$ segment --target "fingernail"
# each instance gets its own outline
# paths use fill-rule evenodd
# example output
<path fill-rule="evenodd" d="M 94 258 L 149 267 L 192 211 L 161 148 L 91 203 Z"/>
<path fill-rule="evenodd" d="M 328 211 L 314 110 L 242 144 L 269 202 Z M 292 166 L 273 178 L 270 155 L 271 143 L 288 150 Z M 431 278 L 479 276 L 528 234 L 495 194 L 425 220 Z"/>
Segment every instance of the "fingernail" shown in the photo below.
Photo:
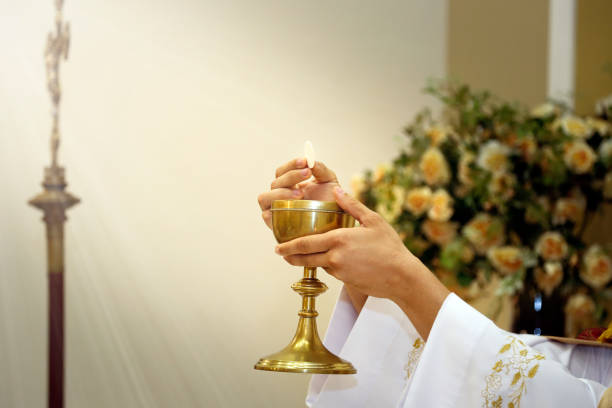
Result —
<path fill-rule="evenodd" d="M 280 249 L 278 245 L 275 247 L 275 253 L 280 254 Z"/>
<path fill-rule="evenodd" d="M 292 195 L 295 197 L 300 197 L 302 194 L 301 190 L 297 189 L 295 190 L 293 190 Z"/>
<path fill-rule="evenodd" d="M 340 187 L 335 187 L 335 192 L 340 195 L 345 194 L 344 190 Z"/>
<path fill-rule="evenodd" d="M 305 159 L 297 159 L 296 162 L 296 167 L 300 168 L 305 166 L 306 162 Z"/>
<path fill-rule="evenodd" d="M 303 169 L 301 173 L 303 176 L 307 176 L 308 175 L 310 170 L 309 168 L 304 168 L 306 169 Z"/>

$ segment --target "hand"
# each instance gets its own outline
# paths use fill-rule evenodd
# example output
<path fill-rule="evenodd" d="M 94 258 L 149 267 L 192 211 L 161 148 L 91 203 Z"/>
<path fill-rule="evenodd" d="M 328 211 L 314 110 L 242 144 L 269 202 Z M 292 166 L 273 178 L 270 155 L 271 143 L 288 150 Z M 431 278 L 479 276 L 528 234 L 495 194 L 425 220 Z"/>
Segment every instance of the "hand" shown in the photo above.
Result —
<path fill-rule="evenodd" d="M 302 237 L 276 246 L 276 252 L 284 257 L 287 262 L 295 266 L 323 267 L 326 271 L 346 284 L 364 294 L 391 299 L 406 313 L 423 339 L 427 338 L 439 309 L 449 292 L 421 262 L 408 251 L 393 228 L 376 213 L 370 210 L 361 203 L 343 192 L 339 187 L 334 192 L 337 203 L 347 212 L 354 216 L 362 226 L 358 228 L 343 228 L 330 231 L 326 233 Z"/>
<path fill-rule="evenodd" d="M 305 158 L 297 158 L 279 167 L 276 171 L 276 178 L 271 184 L 271 190 L 258 196 L 258 200 L 262 213 L 262 217 L 270 229 L 271 227 L 271 205 L 274 200 L 305 199 L 313 200 L 334 201 L 333 188 L 339 186 L 335 173 L 329 169 L 321 162 L 317 161 L 312 169 L 309 169 Z M 314 176 L 314 180 L 306 181 L 312 176 Z"/>
<path fill-rule="evenodd" d="M 396 292 L 404 269 L 423 266 L 406 248 L 393 228 L 378 215 L 347 194 L 338 189 L 336 198 L 339 205 L 358 220 L 362 226 L 357 228 L 341 228 L 322 234 L 316 234 L 297 239 L 278 245 L 276 249 L 277 253 L 283 256 L 288 263 L 298 266 L 322 267 L 333 276 L 362 292 L 373 296 L 393 299 L 397 296 Z"/>
<path fill-rule="evenodd" d="M 335 187 L 340 187 L 334 172 L 326 167 L 322 162 L 317 161 L 312 169 L 307 168 L 307 162 L 305 158 L 297 158 L 279 167 L 276 171 L 276 179 L 272 182 L 270 191 L 260 194 L 258 198 L 258 201 L 262 211 L 262 217 L 270 229 L 272 220 L 270 209 L 272 201 L 284 199 L 309 199 L 327 201 L 331 201 L 335 200 L 333 191 Z M 359 313 L 367 299 L 367 295 L 361 293 L 353 287 L 346 285 L 346 290 L 355 310 Z M 311 175 L 314 176 L 314 181 L 304 181 L 309 179 Z"/>

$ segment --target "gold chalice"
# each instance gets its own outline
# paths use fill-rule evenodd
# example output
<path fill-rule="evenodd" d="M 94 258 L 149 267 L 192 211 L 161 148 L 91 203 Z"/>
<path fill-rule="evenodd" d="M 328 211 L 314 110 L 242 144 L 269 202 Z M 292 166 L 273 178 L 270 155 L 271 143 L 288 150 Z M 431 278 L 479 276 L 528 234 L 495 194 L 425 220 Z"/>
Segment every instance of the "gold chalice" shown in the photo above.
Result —
<path fill-rule="evenodd" d="M 327 286 L 316 277 L 316 267 L 305 267 L 303 278 L 292 285 L 292 289 L 302 296 L 302 309 L 298 312 L 299 320 L 295 336 L 288 346 L 278 352 L 262 358 L 257 363 L 253 368 L 261 370 L 303 373 L 334 374 L 355 374 L 356 370 L 351 363 L 340 358 L 326 349 L 319 337 L 316 322 L 315 297 L 327 290 Z M 277 200 L 272 203 L 272 221 L 274 236 L 280 244 L 299 237 L 326 232 L 338 228 L 354 226 L 354 218 L 342 210 L 335 202 L 307 200 Z"/>

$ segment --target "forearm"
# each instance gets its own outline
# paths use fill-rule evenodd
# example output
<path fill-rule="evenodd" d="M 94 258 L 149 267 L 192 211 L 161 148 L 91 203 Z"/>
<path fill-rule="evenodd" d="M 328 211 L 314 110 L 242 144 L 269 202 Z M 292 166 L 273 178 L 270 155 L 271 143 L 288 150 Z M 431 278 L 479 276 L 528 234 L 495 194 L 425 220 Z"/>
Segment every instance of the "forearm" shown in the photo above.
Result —
<path fill-rule="evenodd" d="M 397 274 L 398 278 L 394 283 L 397 288 L 391 300 L 395 302 L 409 318 L 423 340 L 427 340 L 437 315 L 445 299 L 450 293 L 448 289 L 434 276 L 432 272 L 415 257 L 408 253 L 401 263 Z"/>

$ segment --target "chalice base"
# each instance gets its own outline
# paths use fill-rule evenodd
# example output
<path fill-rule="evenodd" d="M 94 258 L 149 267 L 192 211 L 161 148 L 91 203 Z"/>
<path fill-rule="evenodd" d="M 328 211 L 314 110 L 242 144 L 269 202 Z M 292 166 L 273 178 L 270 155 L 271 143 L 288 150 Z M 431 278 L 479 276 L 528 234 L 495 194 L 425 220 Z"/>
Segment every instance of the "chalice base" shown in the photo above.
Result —
<path fill-rule="evenodd" d="M 317 332 L 315 317 L 301 317 L 298 324 L 298 328 L 296 334 L 290 344 L 279 352 L 267 356 L 260 359 L 253 368 L 260 370 L 297 373 L 324 374 L 355 374 L 356 370 L 351 363 L 340 358 L 328 350 L 321 341 Z"/>

